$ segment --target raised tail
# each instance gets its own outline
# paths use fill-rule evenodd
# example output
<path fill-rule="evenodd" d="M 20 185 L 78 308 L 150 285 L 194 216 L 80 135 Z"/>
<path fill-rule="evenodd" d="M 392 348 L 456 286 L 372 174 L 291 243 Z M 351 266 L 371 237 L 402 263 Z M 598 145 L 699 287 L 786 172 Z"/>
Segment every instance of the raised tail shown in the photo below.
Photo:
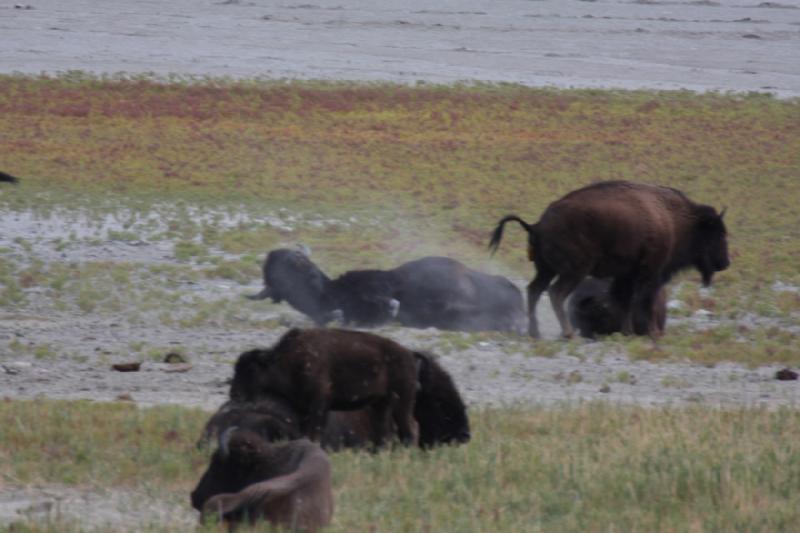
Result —
<path fill-rule="evenodd" d="M 0 182 L 5 182 L 15 184 L 19 183 L 19 179 L 11 175 L 4 172 L 0 171 Z"/>
<path fill-rule="evenodd" d="M 493 256 L 502 240 L 504 226 L 506 222 L 513 221 L 518 222 L 529 234 L 533 231 L 536 225 L 529 224 L 522 219 L 515 215 L 507 215 L 499 221 L 493 233 L 489 244 L 489 248 Z"/>

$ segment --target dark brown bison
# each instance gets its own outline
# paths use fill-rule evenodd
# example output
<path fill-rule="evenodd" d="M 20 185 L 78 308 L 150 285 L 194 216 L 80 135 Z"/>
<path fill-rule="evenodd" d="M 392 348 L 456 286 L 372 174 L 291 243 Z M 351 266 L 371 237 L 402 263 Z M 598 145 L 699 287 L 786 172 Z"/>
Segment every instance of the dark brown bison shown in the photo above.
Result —
<path fill-rule="evenodd" d="M 208 468 L 191 494 L 191 505 L 201 512 L 201 517 L 213 517 L 231 524 L 245 521 L 251 523 L 261 520 L 296 530 L 315 530 L 329 524 L 333 514 L 333 498 L 331 488 L 331 469 L 327 455 L 319 446 L 306 439 L 277 443 L 270 443 L 254 432 L 230 428 L 220 436 L 220 445 L 213 455 Z"/>
<path fill-rule="evenodd" d="M 394 421 L 401 441 L 405 444 L 416 443 L 417 429 L 413 414 L 417 382 L 416 359 L 413 353 L 391 340 L 365 332 L 331 329 L 291 329 L 271 349 L 257 349 L 243 353 L 236 362 L 229 396 L 234 402 L 257 401 L 266 396 L 282 397 L 300 414 L 302 432 L 314 440 L 320 439 L 329 410 L 354 410 L 369 407 L 373 418 L 373 443 L 379 448 L 387 436 L 385 432 L 390 417 Z"/>
<path fill-rule="evenodd" d="M 461 263 L 447 257 L 427 257 L 405 263 L 391 270 L 363 270 L 349 271 L 331 282 L 329 291 L 331 298 L 342 311 L 345 322 L 363 326 L 381 325 L 396 317 L 398 322 L 404 326 L 419 328 L 434 327 L 447 330 L 470 331 L 510 331 L 521 332 L 524 328 L 524 305 L 521 291 L 506 278 L 471 270 Z"/>
<path fill-rule="evenodd" d="M 611 280 L 589 277 L 584 279 L 570 295 L 567 306 L 567 311 L 571 325 L 584 337 L 595 338 L 599 335 L 607 335 L 622 331 L 623 312 L 619 305 L 610 294 Z M 665 287 L 660 287 L 654 302 L 654 312 L 659 334 L 664 332 L 667 311 L 666 306 L 667 295 Z M 638 335 L 648 335 L 647 317 L 639 313 L 635 313 L 633 323 L 634 333 Z"/>
<path fill-rule="evenodd" d="M 432 356 L 415 352 L 418 385 L 413 415 L 419 426 L 419 446 L 425 448 L 446 444 L 455 444 L 468 442 L 470 438 L 470 428 L 465 405 L 451 377 Z M 299 438 L 303 435 L 298 414 L 286 401 L 272 397 L 264 397 L 256 402 L 227 402 L 208 420 L 197 446 L 202 446 L 230 427 L 239 427 L 256 432 L 269 441 Z M 327 450 L 338 450 L 344 448 L 361 448 L 368 447 L 375 432 L 372 426 L 374 422 L 370 408 L 350 411 L 330 411 L 322 434 L 321 445 Z M 389 420 L 383 432 L 393 436 L 397 434 L 395 425 Z"/>
<path fill-rule="evenodd" d="M 254 299 L 272 298 L 276 303 L 284 300 L 322 326 L 338 316 L 347 324 L 365 327 L 379 326 L 396 318 L 401 325 L 419 328 L 436 327 L 440 329 L 467 331 L 494 330 L 524 332 L 525 313 L 522 295 L 519 289 L 506 278 L 474 271 L 457 261 L 444 257 L 427 257 L 405 263 L 392 270 L 359 270 L 349 271 L 332 280 L 311 261 L 306 252 L 287 249 L 269 251 L 263 267 L 264 288 L 259 294 L 248 297 Z"/>
<path fill-rule="evenodd" d="M 4 182 L 8 183 L 17 184 L 19 183 L 19 179 L 11 175 L 4 172 L 0 171 L 0 182 Z"/>
<path fill-rule="evenodd" d="M 660 288 L 679 270 L 694 266 L 701 272 L 704 284 L 709 284 L 714 273 L 729 267 L 727 235 L 722 213 L 718 213 L 713 207 L 693 202 L 681 192 L 673 188 L 622 181 L 608 181 L 594 184 L 572 192 L 549 205 L 537 223 L 529 224 L 513 214 L 500 220 L 491 238 L 490 249 L 495 252 L 501 241 L 504 223 L 515 220 L 528 232 L 529 256 L 535 265 L 537 274 L 528 287 L 529 333 L 535 337 L 540 337 L 535 312 L 540 295 L 547 289 L 564 337 L 574 334 L 563 307 L 566 298 L 586 276 L 613 278 L 611 294 L 623 311 L 622 331 L 626 334 L 634 333 L 634 314 L 640 313 L 647 318 L 647 333 L 653 337 L 659 336 L 657 322 L 653 314 L 653 303 Z"/>

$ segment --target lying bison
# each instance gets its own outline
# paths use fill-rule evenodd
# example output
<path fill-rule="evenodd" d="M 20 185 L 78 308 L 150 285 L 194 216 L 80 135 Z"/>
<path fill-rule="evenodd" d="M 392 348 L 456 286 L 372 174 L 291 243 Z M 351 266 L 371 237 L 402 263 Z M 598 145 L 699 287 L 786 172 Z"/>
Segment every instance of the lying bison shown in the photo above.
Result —
<path fill-rule="evenodd" d="M 419 445 L 426 449 L 437 445 L 464 443 L 470 440 L 470 428 L 465 405 L 451 377 L 432 356 L 415 352 L 418 386 L 414 408 L 414 417 L 419 427 Z M 203 445 L 230 427 L 245 428 L 256 432 L 269 441 L 298 438 L 303 435 L 298 414 L 287 402 L 275 397 L 263 397 L 257 402 L 227 402 L 209 419 L 198 442 L 198 447 Z M 370 408 L 350 411 L 330 411 L 321 438 L 321 445 L 328 450 L 338 450 L 344 448 L 363 448 L 369 445 L 375 431 L 372 426 L 374 422 Z M 393 437 L 397 434 L 395 425 L 389 419 L 387 427 L 380 430 Z"/>
<path fill-rule="evenodd" d="M 8 183 L 17 184 L 19 183 L 19 179 L 11 175 L 4 172 L 0 171 L 0 182 L 4 182 Z"/>
<path fill-rule="evenodd" d="M 718 213 L 713 207 L 693 202 L 680 191 L 673 188 L 620 181 L 609 181 L 594 184 L 572 192 L 549 205 L 537 223 L 529 224 L 515 215 L 509 215 L 500 220 L 494 231 L 489 246 L 494 253 L 501 242 L 504 224 L 510 221 L 518 222 L 528 233 L 528 252 L 537 272 L 528 289 L 529 333 L 536 338 L 540 336 L 535 310 L 542 292 L 549 290 L 551 301 L 564 336 L 572 337 L 573 331 L 564 311 L 564 301 L 585 276 L 613 278 L 611 294 L 622 310 L 622 333 L 634 334 L 634 315 L 640 312 L 646 319 L 646 332 L 653 337 L 659 336 L 658 324 L 653 312 L 654 302 L 661 287 L 679 270 L 694 266 L 701 272 L 704 284 L 710 284 L 713 274 L 729 267 L 727 235 L 722 213 Z"/>
<path fill-rule="evenodd" d="M 581 336 L 589 338 L 595 338 L 599 335 L 607 335 L 622 331 L 623 314 L 621 309 L 610 293 L 611 279 L 598 279 L 589 277 L 584 279 L 570 295 L 567 306 L 567 311 L 571 325 L 578 330 Z M 656 296 L 653 310 L 659 334 L 664 332 L 666 320 L 666 289 L 662 286 Z M 633 322 L 634 334 L 639 335 L 648 335 L 648 328 L 647 317 L 640 313 L 635 313 Z"/>
<path fill-rule="evenodd" d="M 469 331 L 492 330 L 517 332 L 524 330 L 524 306 L 521 291 L 507 279 L 471 270 L 459 262 L 445 257 L 427 257 L 406 263 L 392 270 L 356 270 L 347 272 L 332 281 L 301 250 L 280 249 L 269 252 L 263 266 L 264 289 L 250 299 L 272 298 L 275 302 L 286 301 L 320 325 L 324 325 L 337 316 L 341 316 L 346 324 L 369 327 L 382 325 L 395 318 L 404 326 L 421 328 L 436 327 L 441 329 Z"/>
<path fill-rule="evenodd" d="M 271 349 L 257 349 L 243 353 L 236 362 L 229 396 L 233 402 L 254 401 L 273 396 L 284 398 L 299 414 L 302 433 L 314 440 L 320 440 L 329 410 L 354 410 L 369 407 L 372 418 L 372 442 L 379 448 L 388 436 L 386 430 L 391 418 L 396 426 L 399 438 L 405 444 L 415 443 L 417 439 L 417 426 L 413 414 L 417 382 L 416 359 L 413 352 L 388 339 L 364 332 L 330 329 L 291 329 Z"/>
<path fill-rule="evenodd" d="M 271 444 L 254 432 L 230 428 L 221 435 L 219 447 L 213 455 L 209 466 L 191 495 L 192 506 L 201 512 L 201 517 L 215 517 L 230 524 L 246 521 L 252 523 L 263 520 L 295 530 L 315 530 L 329 524 L 333 514 L 333 498 L 331 488 L 331 467 L 325 452 L 317 445 L 306 439 Z"/>

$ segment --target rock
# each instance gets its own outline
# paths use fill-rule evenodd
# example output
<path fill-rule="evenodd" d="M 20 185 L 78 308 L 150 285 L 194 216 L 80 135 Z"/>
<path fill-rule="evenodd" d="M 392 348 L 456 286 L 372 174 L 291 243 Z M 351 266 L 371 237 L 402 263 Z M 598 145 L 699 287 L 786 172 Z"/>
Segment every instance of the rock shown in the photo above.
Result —
<path fill-rule="evenodd" d="M 188 362 L 186 358 L 181 354 L 177 352 L 170 352 L 166 354 L 163 362 L 170 364 L 179 364 Z"/>
<path fill-rule="evenodd" d="M 187 363 L 182 364 L 174 364 L 171 366 L 164 369 L 165 372 L 172 373 L 179 373 L 186 372 L 192 369 L 194 365 Z"/>
<path fill-rule="evenodd" d="M 140 370 L 141 362 L 131 362 L 127 363 L 120 363 L 112 365 L 112 369 L 121 372 L 136 372 Z"/>
<path fill-rule="evenodd" d="M 116 398 L 116 400 L 121 401 L 127 401 L 131 402 L 135 401 L 130 393 L 123 393 L 119 394 Z"/>
<path fill-rule="evenodd" d="M 604 393 L 609 393 L 611 392 L 611 388 L 608 384 L 604 384 L 600 387 L 599 392 Z"/>

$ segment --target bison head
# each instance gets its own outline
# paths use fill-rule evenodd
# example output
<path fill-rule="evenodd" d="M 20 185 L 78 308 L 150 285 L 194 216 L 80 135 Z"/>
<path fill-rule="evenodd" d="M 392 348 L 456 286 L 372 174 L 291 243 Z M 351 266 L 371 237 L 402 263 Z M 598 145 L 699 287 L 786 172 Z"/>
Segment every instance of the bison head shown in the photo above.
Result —
<path fill-rule="evenodd" d="M 709 206 L 701 205 L 696 209 L 696 223 L 692 251 L 694 255 L 694 265 L 702 275 L 703 285 L 710 286 L 714 272 L 725 270 L 730 264 L 727 242 L 727 231 L 723 220 L 725 209 L 718 214 L 715 209 Z"/>
<path fill-rule="evenodd" d="M 263 269 L 263 276 L 264 288 L 260 293 L 248 297 L 256 300 L 271 298 L 273 302 L 278 303 L 285 300 L 294 308 L 308 316 L 318 324 L 322 326 L 332 319 L 333 306 L 329 300 L 327 292 L 330 280 L 310 259 L 306 250 L 278 249 L 269 252 L 264 262 Z"/>
<path fill-rule="evenodd" d="M 418 370 L 419 389 L 416 396 L 414 415 L 419 425 L 419 445 L 424 448 L 429 448 L 438 444 L 463 443 L 470 441 L 470 428 L 465 406 L 459 393 L 451 377 L 438 363 L 432 356 L 415 352 Z"/>
<path fill-rule="evenodd" d="M 235 493 L 255 481 L 254 474 L 260 469 L 259 464 L 265 454 L 266 443 L 256 433 L 231 427 L 219 435 L 219 446 L 212 456 L 209 466 L 191 495 L 191 502 L 193 507 L 201 512 L 206 501 L 214 495 L 222 493 Z"/>
<path fill-rule="evenodd" d="M 262 392 L 273 354 L 272 350 L 256 349 L 241 353 L 234 367 L 234 373 L 231 383 L 229 397 L 234 402 L 252 402 L 262 399 Z"/>
<path fill-rule="evenodd" d="M 301 436 L 299 419 L 296 413 L 286 402 L 274 397 L 265 397 L 256 402 L 227 402 L 209 419 L 201 436 L 197 443 L 198 448 L 208 445 L 211 439 L 223 433 L 230 427 L 236 427 L 253 431 L 269 442 L 288 439 L 295 439 Z"/>

